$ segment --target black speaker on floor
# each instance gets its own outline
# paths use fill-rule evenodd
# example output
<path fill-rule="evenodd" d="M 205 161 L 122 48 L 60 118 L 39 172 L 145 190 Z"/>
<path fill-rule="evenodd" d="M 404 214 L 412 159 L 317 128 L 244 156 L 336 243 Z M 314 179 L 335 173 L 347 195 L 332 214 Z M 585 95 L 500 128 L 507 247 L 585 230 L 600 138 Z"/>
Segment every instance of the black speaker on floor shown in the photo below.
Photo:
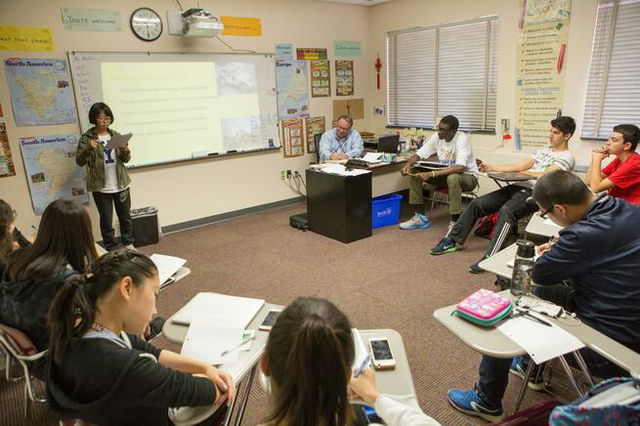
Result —
<path fill-rule="evenodd" d="M 146 208 L 131 209 L 131 216 L 133 224 L 133 236 L 135 240 L 134 245 L 135 247 L 139 247 L 158 243 L 159 239 L 159 230 L 157 210 L 155 207 L 144 207 Z"/>
<path fill-rule="evenodd" d="M 290 216 L 290 226 L 295 228 L 298 229 L 305 231 L 309 228 L 308 225 L 308 219 L 306 211 L 305 213 L 302 213 Z"/>

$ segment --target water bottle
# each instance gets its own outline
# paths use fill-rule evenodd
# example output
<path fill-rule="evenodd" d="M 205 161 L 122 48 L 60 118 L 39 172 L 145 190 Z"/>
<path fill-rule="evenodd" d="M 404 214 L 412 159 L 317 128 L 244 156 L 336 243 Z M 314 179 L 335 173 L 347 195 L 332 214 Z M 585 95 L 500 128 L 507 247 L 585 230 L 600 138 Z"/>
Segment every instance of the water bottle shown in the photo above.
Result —
<path fill-rule="evenodd" d="M 517 250 L 515 258 L 511 284 L 511 294 L 518 296 L 528 294 L 530 290 L 530 285 L 534 262 L 535 246 L 531 241 L 522 239 L 517 241 Z"/>

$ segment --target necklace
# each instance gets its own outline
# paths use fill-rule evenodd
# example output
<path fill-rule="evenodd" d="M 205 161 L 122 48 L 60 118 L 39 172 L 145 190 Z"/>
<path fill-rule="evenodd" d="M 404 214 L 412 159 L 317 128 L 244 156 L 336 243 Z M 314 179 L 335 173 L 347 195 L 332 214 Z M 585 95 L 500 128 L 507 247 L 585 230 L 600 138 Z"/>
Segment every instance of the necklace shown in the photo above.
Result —
<path fill-rule="evenodd" d="M 104 332 L 109 332 L 113 334 L 115 334 L 112 330 L 98 323 L 94 322 L 91 327 L 92 328 L 97 331 Z"/>

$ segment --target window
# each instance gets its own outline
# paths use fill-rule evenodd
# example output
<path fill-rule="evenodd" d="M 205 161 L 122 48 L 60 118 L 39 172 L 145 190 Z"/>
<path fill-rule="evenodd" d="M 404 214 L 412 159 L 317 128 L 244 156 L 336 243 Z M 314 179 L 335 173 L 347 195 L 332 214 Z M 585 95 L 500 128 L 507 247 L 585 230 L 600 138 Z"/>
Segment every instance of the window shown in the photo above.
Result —
<path fill-rule="evenodd" d="M 451 114 L 459 118 L 461 129 L 495 131 L 497 76 L 497 60 L 496 55 L 499 25 L 497 17 L 488 17 L 460 23 L 454 23 L 396 31 L 387 33 L 387 85 L 388 124 L 394 126 L 417 127 L 434 127 L 437 118 Z"/>
<path fill-rule="evenodd" d="M 595 32 L 591 57 L 585 106 L 582 129 L 582 138 L 606 139 L 614 126 L 622 123 L 640 124 L 640 79 L 638 70 L 640 66 L 640 8 L 640 0 L 623 0 L 619 1 L 603 0 L 598 6 Z"/>

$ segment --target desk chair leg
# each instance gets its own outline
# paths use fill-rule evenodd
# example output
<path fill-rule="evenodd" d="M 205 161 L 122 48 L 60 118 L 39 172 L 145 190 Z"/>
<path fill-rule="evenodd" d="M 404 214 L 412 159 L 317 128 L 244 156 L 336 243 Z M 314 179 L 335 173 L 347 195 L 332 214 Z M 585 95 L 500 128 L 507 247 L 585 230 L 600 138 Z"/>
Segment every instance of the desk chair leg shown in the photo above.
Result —
<path fill-rule="evenodd" d="M 529 362 L 523 379 L 523 383 L 521 387 L 515 404 L 514 413 L 518 411 L 521 404 L 527 388 L 528 383 L 532 375 L 535 364 L 533 361 Z"/>
<path fill-rule="evenodd" d="M 234 411 L 238 395 L 239 395 L 243 387 L 243 381 L 240 381 L 237 386 L 236 389 L 236 396 L 233 400 L 231 404 L 228 408 L 226 413 L 225 418 L 222 424 L 224 426 L 228 426 L 230 423 L 230 421 Z"/>
<path fill-rule="evenodd" d="M 590 385 L 590 387 L 594 387 L 596 385 L 595 384 L 586 363 L 583 358 L 579 352 L 580 351 L 574 351 L 573 354 L 584 375 L 585 375 Z"/>
<path fill-rule="evenodd" d="M 567 374 L 569 380 L 571 384 L 576 391 L 579 396 L 582 396 L 584 393 L 580 388 L 577 383 L 568 363 L 567 362 L 564 356 L 560 356 L 559 358 L 560 362 L 564 369 Z"/>
<path fill-rule="evenodd" d="M 488 256 L 492 256 L 502 249 L 502 245 L 503 245 L 506 238 L 511 229 L 511 225 L 509 223 L 505 223 L 498 236 L 495 244 L 492 250 L 489 254 Z"/>
<path fill-rule="evenodd" d="M 240 426 L 242 422 L 243 417 L 250 395 L 252 384 L 256 373 L 257 367 L 257 363 L 251 370 L 247 378 L 247 382 L 245 386 L 245 392 L 243 400 L 240 406 L 236 417 L 235 426 Z"/>

